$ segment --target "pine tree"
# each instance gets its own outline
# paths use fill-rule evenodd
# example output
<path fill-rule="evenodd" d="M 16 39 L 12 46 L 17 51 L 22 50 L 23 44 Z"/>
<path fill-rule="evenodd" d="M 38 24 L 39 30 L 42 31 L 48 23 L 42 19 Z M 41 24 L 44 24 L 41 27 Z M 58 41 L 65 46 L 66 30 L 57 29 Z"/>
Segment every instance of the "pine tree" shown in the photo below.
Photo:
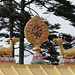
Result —
<path fill-rule="evenodd" d="M 4 1 L 3 4 L 0 5 L 0 9 L 1 11 L 0 11 L 0 17 L 1 17 L 1 28 L 7 27 L 9 32 L 10 31 L 10 38 L 16 35 L 15 34 L 17 34 L 16 37 L 19 36 L 19 34 L 17 34 L 19 32 L 15 33 L 16 31 L 19 31 L 20 32 L 20 50 L 19 51 L 21 51 L 19 52 L 20 53 L 20 63 L 23 64 L 23 58 L 24 58 L 24 55 L 23 54 L 24 54 L 24 49 L 23 46 L 25 45 L 23 43 L 24 43 L 24 28 L 26 23 L 29 19 L 30 18 L 30 15 L 26 11 L 24 11 L 24 9 L 23 9 L 23 5 L 21 5 L 22 7 L 19 8 L 19 6 L 17 7 L 17 5 L 15 3 L 13 3 L 11 1 Z M 6 19 L 8 19 L 8 21 L 5 21 Z M 20 10 L 21 12 L 18 11 Z M 24 3 L 23 2 L 21 4 Z M 20 9 L 21 8 L 21 10 Z M 8 24 L 6 25 L 6 24 Z M 17 27 L 19 27 L 17 28 Z M 17 29 L 17 30 L 16 30 Z M 15 32 L 14 32 L 15 31 Z M 13 56 L 14 56 L 14 55 Z"/>
<path fill-rule="evenodd" d="M 4 22 L 1 22 L 4 24 L 1 24 L 5 26 L 3 27 L 9 27 L 10 34 L 10 38 L 14 37 L 13 36 L 13 30 L 14 24 L 14 20 L 11 16 L 11 15 L 15 10 L 16 9 L 12 8 L 16 6 L 11 2 L 13 1 L 8 1 L 10 2 L 4 2 L 3 5 L 1 3 L 0 8 L 1 12 L 0 10 L 0 16 L 2 20 L 0 20 Z M 14 45 L 13 48 L 13 52 L 12 56 L 14 57 Z M 5 21 L 6 19 L 10 19 L 7 21 Z M 7 25 L 6 26 L 6 24 L 7 24 Z"/>
<path fill-rule="evenodd" d="M 41 53 L 43 57 L 43 59 L 44 59 L 46 64 L 51 65 L 57 65 L 59 61 L 58 56 L 60 56 L 59 52 L 57 52 L 57 49 L 55 44 L 54 46 L 53 38 L 58 38 L 58 35 L 56 34 L 60 34 L 55 30 L 60 29 L 60 24 L 51 25 L 53 24 L 51 24 L 47 21 L 45 21 L 48 26 L 49 30 L 50 28 L 49 35 L 47 41 L 42 44 L 41 48 L 45 50 L 40 51 L 42 52 Z"/>
<path fill-rule="evenodd" d="M 7 27 L 9 32 L 10 31 L 10 38 L 11 38 L 16 35 L 14 35 L 15 33 L 13 33 L 14 31 L 18 31 L 16 30 L 17 27 L 16 27 L 16 25 L 19 25 L 18 27 L 20 27 L 20 26 L 23 23 L 24 25 L 23 26 L 25 26 L 25 21 L 27 22 L 27 19 L 25 18 L 28 15 L 27 12 L 25 12 L 22 14 L 22 13 L 20 13 L 17 11 L 17 5 L 16 4 L 9 1 L 4 2 L 3 5 L 2 4 L 0 5 L 1 28 Z M 22 21 L 24 19 L 24 22 L 21 22 L 21 23 L 17 23 L 17 21 Z M 23 27 L 22 31 L 25 28 Z M 22 35 L 23 31 L 21 32 Z M 5 20 L 8 19 L 8 21 Z M 20 28 L 17 28 L 20 29 Z M 13 29 L 13 28 L 15 28 Z M 25 15 L 25 16 L 24 15 Z M 29 17 L 28 18 L 29 18 Z M 15 23 L 16 22 L 16 23 Z M 15 30 L 14 29 L 15 29 Z M 21 36 L 22 37 L 22 36 Z M 14 55 L 13 56 L 14 56 Z"/>
<path fill-rule="evenodd" d="M 53 15 L 59 16 L 65 19 L 65 20 L 69 20 L 71 22 L 70 26 L 71 25 L 75 27 L 75 6 L 71 1 L 65 0 L 42 0 L 44 1 L 38 0 L 40 1 L 36 1 L 38 2 L 37 5 L 39 5 L 40 7 L 40 5 L 45 7 L 46 8 L 47 8 L 47 12 L 53 12 L 55 14 Z M 47 5 L 48 5 L 49 6 L 47 6 Z"/>
<path fill-rule="evenodd" d="M 75 27 L 75 13 L 74 15 L 75 9 L 75 5 L 73 5 L 70 1 L 64 0 L 59 1 L 61 0 L 54 0 L 58 2 L 58 3 L 59 4 L 55 5 L 57 8 L 54 7 L 54 14 L 57 16 L 61 16 L 67 20 L 68 20 L 72 23 L 70 24 Z"/>

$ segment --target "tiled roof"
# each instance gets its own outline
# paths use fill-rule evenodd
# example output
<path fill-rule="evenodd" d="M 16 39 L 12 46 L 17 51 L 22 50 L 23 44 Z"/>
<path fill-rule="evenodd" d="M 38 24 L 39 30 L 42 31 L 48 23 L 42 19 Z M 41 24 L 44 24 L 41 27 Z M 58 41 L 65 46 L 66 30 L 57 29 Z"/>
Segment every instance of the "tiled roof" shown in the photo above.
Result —
<path fill-rule="evenodd" d="M 52 65 L 18 65 L 4 64 L 0 64 L 0 75 L 75 75 L 75 66 L 74 65 L 72 66 L 66 66 L 68 65 L 64 66 L 63 65 L 61 66 L 60 66 L 56 65 L 58 66 Z"/>

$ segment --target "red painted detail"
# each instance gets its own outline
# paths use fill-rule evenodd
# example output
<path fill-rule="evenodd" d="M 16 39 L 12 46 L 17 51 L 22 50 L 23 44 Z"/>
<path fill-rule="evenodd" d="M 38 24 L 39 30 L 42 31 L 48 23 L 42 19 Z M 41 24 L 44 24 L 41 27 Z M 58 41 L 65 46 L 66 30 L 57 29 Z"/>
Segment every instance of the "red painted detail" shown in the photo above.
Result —
<path fill-rule="evenodd" d="M 10 60 L 11 61 L 12 61 L 11 57 Z"/>
<path fill-rule="evenodd" d="M 1 56 L 1 60 L 4 60 L 3 56 L 2 58 Z"/>
<path fill-rule="evenodd" d="M 32 23 L 28 24 L 31 26 L 34 24 Z"/>
<path fill-rule="evenodd" d="M 66 42 L 66 40 L 63 40 L 63 42 Z"/>
<path fill-rule="evenodd" d="M 12 38 L 9 39 L 12 40 Z"/>

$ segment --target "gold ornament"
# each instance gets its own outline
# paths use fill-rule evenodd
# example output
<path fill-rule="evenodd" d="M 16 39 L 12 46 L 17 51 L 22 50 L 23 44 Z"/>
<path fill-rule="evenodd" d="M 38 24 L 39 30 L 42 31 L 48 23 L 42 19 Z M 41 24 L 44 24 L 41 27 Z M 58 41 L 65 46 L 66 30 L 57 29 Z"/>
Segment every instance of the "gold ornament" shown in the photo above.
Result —
<path fill-rule="evenodd" d="M 44 22 L 37 16 L 34 16 L 33 18 L 28 21 L 25 27 L 25 30 L 24 30 L 26 38 L 30 43 L 34 45 L 35 49 L 34 47 L 34 50 L 39 52 L 41 49 L 40 48 L 41 44 L 47 40 L 49 34 L 48 29 L 48 28 Z"/>

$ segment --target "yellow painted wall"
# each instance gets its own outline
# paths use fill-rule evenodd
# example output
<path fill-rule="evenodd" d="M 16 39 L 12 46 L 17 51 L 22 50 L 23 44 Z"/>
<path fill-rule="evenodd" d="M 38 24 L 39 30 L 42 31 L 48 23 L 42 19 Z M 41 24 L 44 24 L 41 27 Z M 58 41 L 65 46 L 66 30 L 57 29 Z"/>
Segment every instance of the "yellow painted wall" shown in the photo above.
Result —
<path fill-rule="evenodd" d="M 75 75 L 75 66 L 74 65 L 72 66 L 68 66 L 66 65 L 67 66 L 62 66 L 56 65 L 58 66 L 54 65 L 18 65 L 4 64 L 0 64 L 0 75 Z"/>

